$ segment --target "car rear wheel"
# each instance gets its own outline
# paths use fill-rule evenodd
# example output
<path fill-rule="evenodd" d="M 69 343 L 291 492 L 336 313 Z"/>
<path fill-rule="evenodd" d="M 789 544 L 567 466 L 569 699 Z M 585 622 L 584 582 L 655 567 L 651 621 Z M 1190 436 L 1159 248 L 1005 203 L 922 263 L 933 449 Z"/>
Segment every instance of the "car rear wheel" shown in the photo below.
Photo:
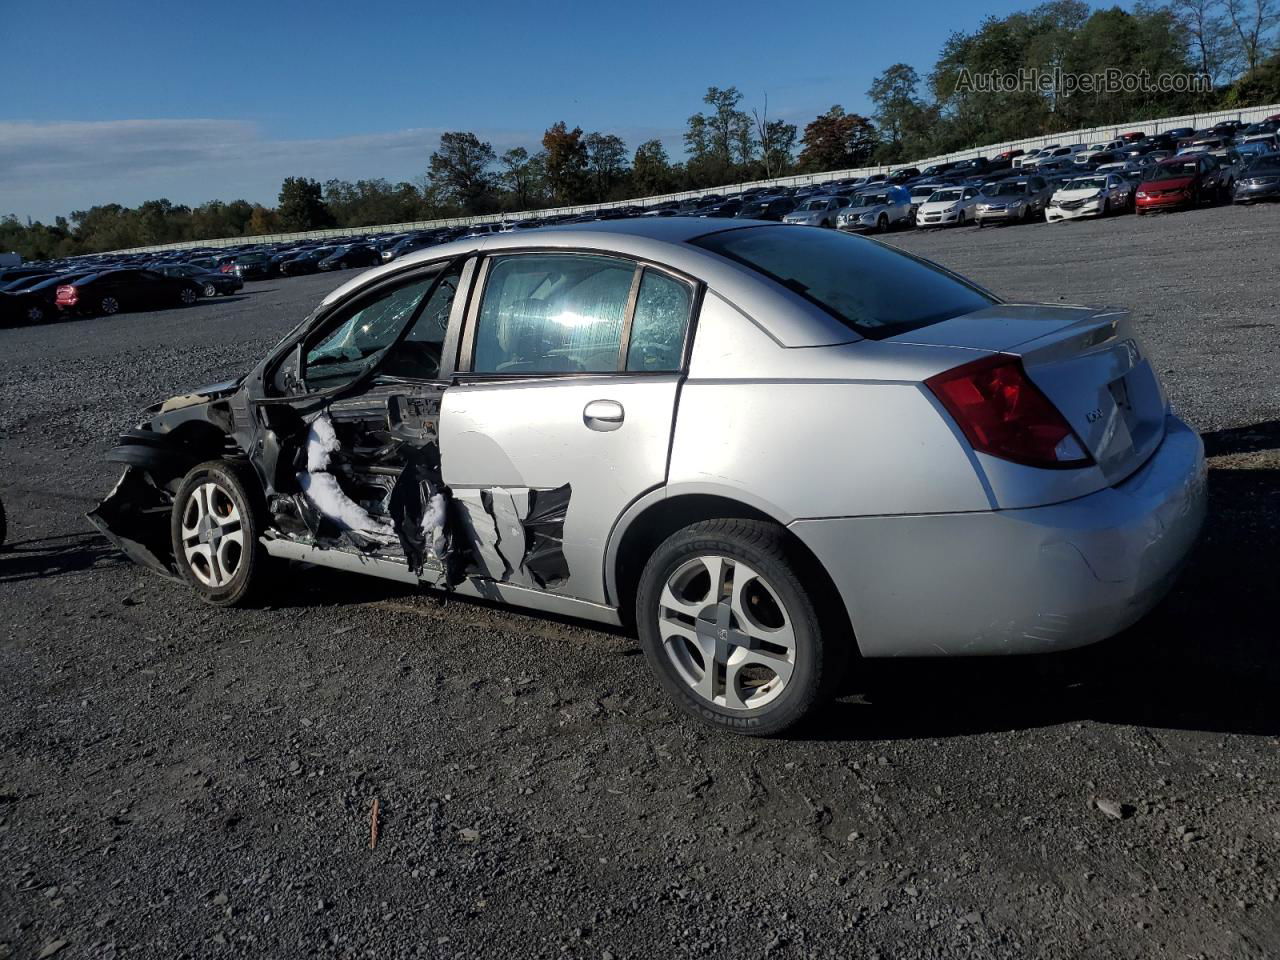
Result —
<path fill-rule="evenodd" d="M 637 627 L 650 669 L 681 709 L 711 725 L 739 733 L 761 736 L 778 734 L 796 725 L 829 698 L 841 674 L 847 648 L 836 635 L 826 639 L 813 598 L 819 588 L 776 525 L 752 520 L 724 519 L 699 522 L 672 535 L 654 552 L 643 571 L 637 593 Z"/>
<path fill-rule="evenodd" d="M 179 294 L 179 300 L 182 305 L 187 306 L 193 305 L 198 300 L 198 294 L 195 288 L 189 287 L 184 287 Z"/>
<path fill-rule="evenodd" d="M 110 296 L 102 297 L 99 303 L 99 310 L 103 315 L 110 316 L 119 312 L 120 308 L 120 304 L 117 298 Z"/>
<path fill-rule="evenodd" d="M 211 298 L 216 296 L 218 291 L 214 284 L 210 282 L 203 285 L 203 296 Z"/>
<path fill-rule="evenodd" d="M 175 561 L 184 578 L 206 602 L 220 606 L 238 605 L 246 601 L 255 585 L 255 575 L 265 562 L 265 552 L 259 542 L 260 526 L 256 480 L 247 464 L 216 460 L 200 464 L 186 474 L 175 497 L 171 520 L 171 534 Z"/>
<path fill-rule="evenodd" d="M 33 324 L 38 324 L 44 321 L 44 311 L 42 307 L 38 305 L 32 305 L 26 309 L 24 316 L 27 322 Z"/>

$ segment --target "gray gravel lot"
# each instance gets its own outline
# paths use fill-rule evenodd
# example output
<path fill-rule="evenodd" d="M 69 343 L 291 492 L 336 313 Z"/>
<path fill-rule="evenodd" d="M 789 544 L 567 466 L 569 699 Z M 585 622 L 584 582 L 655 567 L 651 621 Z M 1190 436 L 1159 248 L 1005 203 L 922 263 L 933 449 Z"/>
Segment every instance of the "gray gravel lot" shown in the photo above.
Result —
<path fill-rule="evenodd" d="M 1211 513 L 1206 536 L 1177 590 L 1149 619 L 1107 644 L 1050 659 L 857 663 L 845 694 L 798 740 L 733 740 L 676 717 L 647 673 L 633 637 L 608 631 L 301 567 L 284 572 L 267 607 L 219 612 L 122 560 L 81 517 L 114 480 L 101 455 L 146 403 L 241 371 L 350 273 L 250 284 L 244 295 L 177 310 L 0 331 L 0 493 L 9 511 L 11 549 L 0 554 L 0 957 L 539 957 L 1270 957 L 1280 955 L 1280 658 L 1270 602 L 1280 573 L 1280 344 L 1276 276 L 1280 206 L 1065 224 L 891 235 L 890 242 L 940 261 L 1009 297 L 1114 304 L 1133 308 L 1177 408 L 1204 432 L 1211 459 Z M 370 802 L 381 806 L 381 842 L 369 849 Z"/>

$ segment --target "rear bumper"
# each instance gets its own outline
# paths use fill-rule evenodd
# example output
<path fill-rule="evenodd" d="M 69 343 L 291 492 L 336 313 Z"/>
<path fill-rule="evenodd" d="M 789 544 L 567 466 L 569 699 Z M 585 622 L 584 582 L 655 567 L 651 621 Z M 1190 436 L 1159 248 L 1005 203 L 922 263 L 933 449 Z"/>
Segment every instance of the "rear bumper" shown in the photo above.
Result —
<path fill-rule="evenodd" d="M 1064 650 L 1104 640 L 1136 622 L 1166 594 L 1199 534 L 1206 508 L 1206 469 L 1200 437 L 1176 417 L 1168 417 L 1165 440 L 1142 468 L 1118 485 L 1072 501 L 1038 508 L 953 514 L 800 520 L 789 526 L 822 562 L 843 598 L 863 654 L 868 657 L 1021 654 Z"/>

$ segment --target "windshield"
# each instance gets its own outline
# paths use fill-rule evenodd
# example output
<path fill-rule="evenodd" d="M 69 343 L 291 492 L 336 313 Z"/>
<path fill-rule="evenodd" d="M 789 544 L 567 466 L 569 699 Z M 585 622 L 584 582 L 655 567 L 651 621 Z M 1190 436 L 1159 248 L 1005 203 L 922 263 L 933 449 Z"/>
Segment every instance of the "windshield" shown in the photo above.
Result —
<path fill-rule="evenodd" d="M 240 255 L 235 262 L 242 264 L 251 264 L 264 262 L 268 259 L 266 254 L 260 253 Z"/>
<path fill-rule="evenodd" d="M 934 187 L 930 186 L 921 188 L 913 188 L 910 193 L 911 200 L 921 200 L 926 199 L 931 196 L 935 191 Z"/>
<path fill-rule="evenodd" d="M 862 207 L 868 207 L 890 203 L 886 194 L 877 194 L 875 195 L 861 195 L 851 198 L 851 206 Z"/>
<path fill-rule="evenodd" d="M 990 196 L 1019 196 L 1028 193 L 1028 184 L 1015 182 L 1013 183 L 1004 183 L 983 189 Z"/>
<path fill-rule="evenodd" d="M 952 202 L 959 201 L 962 196 L 962 191 L 957 189 L 940 190 L 933 193 L 929 198 L 929 202 Z"/>
<path fill-rule="evenodd" d="M 1196 161 L 1185 161 L 1183 162 L 1166 162 L 1158 165 L 1148 178 L 1151 181 L 1157 181 L 1186 178 L 1195 176 L 1198 171 L 1198 165 Z"/>
<path fill-rule="evenodd" d="M 1103 178 L 1080 178 L 1069 182 L 1062 189 L 1070 191 L 1079 190 L 1100 190 L 1105 188 L 1107 181 Z"/>
<path fill-rule="evenodd" d="M 996 301 L 934 265 L 866 239 L 832 231 L 792 231 L 784 227 L 763 226 L 732 229 L 704 236 L 690 243 L 730 258 L 770 278 L 812 302 L 866 338 L 884 338 L 985 308 Z"/>
<path fill-rule="evenodd" d="M 823 210 L 827 209 L 829 201 L 825 199 L 815 199 L 806 202 L 801 208 L 803 210 Z"/>

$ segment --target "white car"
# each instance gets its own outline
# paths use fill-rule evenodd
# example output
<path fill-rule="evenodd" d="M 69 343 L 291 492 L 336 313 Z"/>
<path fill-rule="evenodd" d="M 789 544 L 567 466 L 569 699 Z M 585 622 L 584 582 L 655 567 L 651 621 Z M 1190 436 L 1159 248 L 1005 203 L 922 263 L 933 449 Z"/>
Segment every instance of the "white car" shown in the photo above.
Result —
<path fill-rule="evenodd" d="M 1091 144 L 1075 154 L 1074 159 L 1075 163 L 1084 164 L 1089 162 L 1099 155 L 1121 150 L 1128 146 L 1127 142 L 1119 139 L 1108 142 Z"/>
<path fill-rule="evenodd" d="M 1034 167 L 1041 159 L 1045 159 L 1055 150 L 1062 146 L 1059 144 L 1051 144 L 1037 150 L 1031 151 L 1024 155 L 1013 159 L 1012 164 L 1015 168 L 1024 167 Z"/>
<path fill-rule="evenodd" d="M 961 226 L 973 221 L 975 208 L 980 194 L 978 188 L 957 186 L 943 188 L 936 191 L 917 209 L 916 226 L 931 226 L 952 225 Z"/>
<path fill-rule="evenodd" d="M 1112 212 L 1127 208 L 1133 194 L 1133 185 L 1121 176 L 1113 174 L 1096 174 L 1073 179 L 1055 192 L 1045 211 L 1046 221 L 1051 222 L 1095 216 L 1104 216 Z"/>

